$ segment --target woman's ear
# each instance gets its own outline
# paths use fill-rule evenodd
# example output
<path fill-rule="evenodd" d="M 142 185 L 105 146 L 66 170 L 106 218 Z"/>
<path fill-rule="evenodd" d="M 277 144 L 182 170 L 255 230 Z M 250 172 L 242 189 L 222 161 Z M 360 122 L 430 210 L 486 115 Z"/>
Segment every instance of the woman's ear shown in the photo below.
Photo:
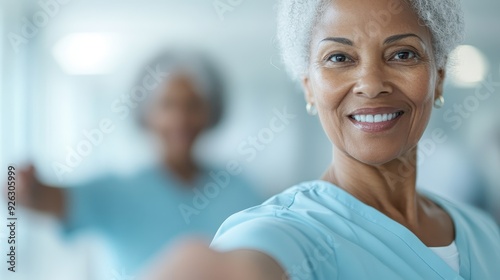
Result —
<path fill-rule="evenodd" d="M 438 68 L 438 75 L 436 85 L 434 100 L 436 100 L 442 96 L 443 96 L 444 87 L 444 83 L 446 75 L 446 71 L 444 68 L 440 68 L 439 70 Z"/>
<path fill-rule="evenodd" d="M 310 81 L 308 76 L 303 76 L 301 81 L 305 96 L 306 102 L 314 105 L 315 103 L 313 92 L 311 88 Z"/>

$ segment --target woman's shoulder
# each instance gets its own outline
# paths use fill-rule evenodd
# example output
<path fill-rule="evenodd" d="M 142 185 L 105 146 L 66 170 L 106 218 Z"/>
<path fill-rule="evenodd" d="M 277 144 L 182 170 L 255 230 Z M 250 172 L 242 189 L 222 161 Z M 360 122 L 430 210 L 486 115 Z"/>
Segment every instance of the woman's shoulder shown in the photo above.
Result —
<path fill-rule="evenodd" d="M 317 192 L 321 192 L 321 183 L 313 181 L 296 185 L 272 197 L 260 205 L 253 207 L 232 215 L 222 224 L 212 242 L 212 248 L 222 251 L 227 251 L 239 249 L 250 249 L 262 252 L 276 260 L 287 272 L 289 279 L 298 279 L 297 270 L 303 267 L 305 262 L 314 258 L 316 253 L 322 261 L 331 264 L 320 271 L 308 270 L 306 274 L 308 279 L 335 279 L 336 270 L 334 265 L 336 256 L 333 250 L 335 246 L 334 239 L 314 225 L 317 220 L 310 215 L 322 202 L 318 198 Z"/>

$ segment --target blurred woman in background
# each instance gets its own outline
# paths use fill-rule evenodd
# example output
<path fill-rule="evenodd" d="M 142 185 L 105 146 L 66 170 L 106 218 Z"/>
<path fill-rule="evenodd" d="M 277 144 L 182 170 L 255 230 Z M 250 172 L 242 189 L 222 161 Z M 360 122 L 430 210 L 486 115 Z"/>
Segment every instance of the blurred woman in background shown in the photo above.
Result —
<path fill-rule="evenodd" d="M 157 157 L 156 164 L 128 177 L 106 176 L 81 185 L 68 188 L 49 186 L 39 181 L 33 167 L 27 168 L 18 175 L 18 198 L 24 206 L 58 217 L 68 233 L 83 229 L 95 230 L 105 235 L 115 250 L 119 265 L 129 272 L 133 272 L 171 240 L 185 234 L 192 234 L 211 239 L 220 224 L 230 215 L 238 211 L 261 202 L 259 197 L 239 175 L 238 167 L 230 166 L 220 170 L 205 167 L 196 162 L 192 151 L 196 141 L 203 132 L 217 124 L 221 117 L 223 87 L 220 75 L 207 57 L 197 53 L 172 51 L 161 55 L 147 65 L 169 74 L 148 93 L 148 97 L 136 108 L 139 123 L 152 138 Z M 148 72 L 140 75 L 140 82 L 148 83 Z"/>

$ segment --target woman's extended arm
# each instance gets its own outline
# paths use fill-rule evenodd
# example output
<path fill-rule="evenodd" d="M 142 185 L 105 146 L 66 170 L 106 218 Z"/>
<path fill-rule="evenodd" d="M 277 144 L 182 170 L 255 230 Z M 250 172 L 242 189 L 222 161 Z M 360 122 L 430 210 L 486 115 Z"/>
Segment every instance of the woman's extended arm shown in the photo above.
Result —
<path fill-rule="evenodd" d="M 43 184 L 37 177 L 35 173 L 35 169 L 33 166 L 29 166 L 18 171 L 16 183 L 17 193 L 16 193 L 18 200 L 21 205 L 30 209 L 52 215 L 59 218 L 63 218 L 65 214 L 65 194 L 63 189 Z"/>
<path fill-rule="evenodd" d="M 227 252 L 218 252 L 210 248 L 205 243 L 197 241 L 190 241 L 188 242 L 183 242 L 173 248 L 163 257 L 159 258 L 155 265 L 149 268 L 145 275 L 139 278 L 141 280 L 186 280 L 192 279 L 207 280 L 284 280 L 288 279 L 279 264 L 270 257 L 260 252 L 251 250 L 238 250 Z"/>

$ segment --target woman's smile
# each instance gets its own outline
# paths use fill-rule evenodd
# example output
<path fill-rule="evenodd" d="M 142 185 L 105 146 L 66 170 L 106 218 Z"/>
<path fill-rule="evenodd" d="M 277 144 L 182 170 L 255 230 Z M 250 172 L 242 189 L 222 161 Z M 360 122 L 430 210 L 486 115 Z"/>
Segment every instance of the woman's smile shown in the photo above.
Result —
<path fill-rule="evenodd" d="M 387 131 L 393 128 L 399 121 L 404 114 L 404 110 L 396 108 L 388 107 L 379 107 L 375 108 L 364 108 L 356 110 L 347 116 L 352 124 L 358 129 L 364 132 L 371 133 L 377 133 Z"/>

